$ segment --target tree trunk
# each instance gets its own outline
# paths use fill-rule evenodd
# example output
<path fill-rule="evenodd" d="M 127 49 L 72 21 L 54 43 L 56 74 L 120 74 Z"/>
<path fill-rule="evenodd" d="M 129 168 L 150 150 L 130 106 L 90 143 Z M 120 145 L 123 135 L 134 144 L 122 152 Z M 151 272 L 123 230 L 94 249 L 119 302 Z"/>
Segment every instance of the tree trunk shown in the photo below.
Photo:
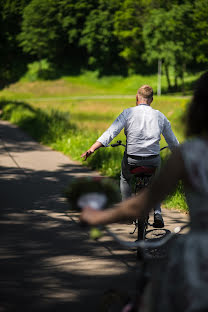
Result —
<path fill-rule="evenodd" d="M 160 96 L 161 94 L 161 71 L 162 63 L 161 59 L 158 59 L 158 78 L 157 91 L 157 95 Z"/>
<path fill-rule="evenodd" d="M 177 78 L 177 73 L 175 73 L 175 77 L 174 88 L 176 91 L 178 89 L 178 85 L 177 80 L 178 76 Z"/>
<path fill-rule="evenodd" d="M 165 68 L 165 72 L 168 85 L 168 90 L 171 90 L 171 84 L 169 74 L 168 65 L 166 64 L 164 64 Z"/>
<path fill-rule="evenodd" d="M 181 75 L 182 87 L 182 92 L 184 96 L 185 94 L 185 88 L 184 79 L 184 75 L 186 68 L 186 64 L 184 63 L 183 62 Z"/>

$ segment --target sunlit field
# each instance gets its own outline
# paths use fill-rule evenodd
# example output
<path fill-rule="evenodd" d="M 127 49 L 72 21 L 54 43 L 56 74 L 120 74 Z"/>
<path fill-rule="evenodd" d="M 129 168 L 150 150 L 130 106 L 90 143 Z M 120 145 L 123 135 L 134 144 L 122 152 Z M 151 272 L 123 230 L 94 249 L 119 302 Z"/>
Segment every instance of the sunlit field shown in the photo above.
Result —
<path fill-rule="evenodd" d="M 147 76 L 133 75 L 128 77 L 116 76 L 105 77 L 99 78 L 97 72 L 85 72 L 79 76 L 67 76 L 57 80 L 37 81 L 30 82 L 24 77 L 18 82 L 7 87 L 0 92 L 0 95 L 4 96 L 24 98 L 37 98 L 41 97 L 45 98 L 50 97 L 71 97 L 75 96 L 80 98 L 89 96 L 102 95 L 108 96 L 113 95 L 118 95 L 133 96 L 141 85 L 148 84 L 152 86 L 155 93 L 157 92 L 157 74 Z M 194 75 L 189 73 L 185 73 L 185 89 L 186 95 L 191 95 L 192 86 L 201 73 L 200 72 Z M 167 83 L 165 75 L 162 75 L 161 82 L 161 90 L 163 95 L 168 93 L 167 90 Z M 174 80 L 174 76 L 170 74 L 170 79 L 173 85 Z M 182 95 L 179 92 L 178 95 Z"/>
<path fill-rule="evenodd" d="M 81 129 L 86 129 L 99 132 L 99 133 L 105 130 L 123 110 L 127 108 L 135 105 L 135 99 L 133 95 L 132 98 L 128 99 L 124 98 L 116 99 L 106 99 L 68 100 L 51 100 L 37 101 L 32 99 L 27 101 L 35 108 L 40 108 L 45 110 L 56 109 L 60 111 L 69 113 L 71 122 L 75 123 Z M 166 115 L 167 118 L 171 121 L 173 129 L 179 140 L 182 141 L 184 140 L 184 134 L 183 123 L 181 119 L 186 108 L 186 106 L 189 100 L 188 98 L 181 98 L 164 96 L 158 97 L 156 96 L 152 105 L 152 107 L 159 110 Z"/>
<path fill-rule="evenodd" d="M 91 146 L 94 142 L 110 125 L 118 115 L 125 109 L 135 105 L 135 96 L 138 85 L 136 80 L 134 94 L 132 86 L 132 93 L 127 94 L 117 93 L 121 88 L 116 89 L 111 88 L 108 83 L 92 86 L 90 80 L 85 84 L 71 83 L 70 78 L 56 81 L 37 81 L 32 83 L 21 81 L 0 92 L 2 114 L 1 118 L 9 120 L 18 125 L 28 132 L 37 140 L 53 148 L 62 152 L 76 160 L 82 161 L 80 155 Z M 172 124 L 172 128 L 179 141 L 183 143 L 184 137 L 184 123 L 183 119 L 190 97 L 178 95 L 173 96 L 167 95 L 163 95 L 159 97 L 155 96 L 152 107 L 159 110 L 166 115 Z M 94 154 L 85 164 L 101 173 L 118 179 L 120 171 L 120 166 L 123 152 L 123 148 L 103 148 Z M 175 208 L 186 209 L 186 205 L 184 201 L 181 189 L 165 203 L 166 206 Z M 119 139 L 125 142 L 125 137 L 122 131 L 114 141 Z M 124 81 L 118 79 L 114 81 L 114 85 L 118 84 L 123 85 Z M 169 153 L 166 149 L 161 155 L 164 160 Z M 162 137 L 161 146 L 167 145 Z M 106 92 L 107 89 L 113 90 L 113 92 Z"/>

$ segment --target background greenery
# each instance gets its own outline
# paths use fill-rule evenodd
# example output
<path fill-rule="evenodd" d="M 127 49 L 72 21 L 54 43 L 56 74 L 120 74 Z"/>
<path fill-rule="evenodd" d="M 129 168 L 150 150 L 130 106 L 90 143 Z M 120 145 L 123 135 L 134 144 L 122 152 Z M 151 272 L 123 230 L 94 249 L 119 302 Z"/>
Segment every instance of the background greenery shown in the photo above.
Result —
<path fill-rule="evenodd" d="M 0 90 L 1 118 L 9 120 L 23 128 L 39 141 L 65 153 L 75 159 L 80 160 L 80 156 L 111 123 L 122 110 L 135 104 L 135 92 L 143 84 L 150 84 L 157 94 L 157 78 L 158 64 L 162 63 L 162 72 L 161 83 L 163 96 L 154 98 L 153 106 L 163 112 L 169 119 L 180 142 L 184 141 L 184 126 L 183 117 L 196 80 L 202 72 L 207 69 L 208 59 L 208 0 L 202 0 L 38 0 L 1 0 L 0 5 Z M 104 174 L 118 179 L 123 150 L 119 149 L 106 148 L 94 154 L 86 164 Z M 166 205 L 186 209 L 183 194 L 182 185 L 179 185 L 175 195 L 167 200 Z M 122 132 L 117 139 L 126 139 Z M 168 151 L 164 151 L 162 155 L 164 160 Z M 161 146 L 165 144 L 162 139 Z"/>
<path fill-rule="evenodd" d="M 156 76 L 143 77 L 139 76 L 133 76 L 128 78 L 108 77 L 110 78 L 97 79 L 93 73 L 87 73 L 88 81 L 84 75 L 75 78 L 71 77 L 64 77 L 62 80 L 29 82 L 21 81 L 6 88 L 0 92 L 0 96 L 1 118 L 16 124 L 31 134 L 31 136 L 40 142 L 62 152 L 76 160 L 81 161 L 81 154 L 88 149 L 101 134 L 125 108 L 135 105 L 135 95 L 126 95 L 146 79 L 153 82 L 156 80 Z M 190 97 L 168 96 L 154 97 L 153 107 L 158 109 L 166 115 L 171 122 L 174 131 L 180 142 L 184 141 L 184 126 L 183 117 Z M 119 179 L 123 148 L 110 148 L 102 148 L 98 151 L 83 164 L 108 176 Z M 174 196 L 169 198 L 165 204 L 168 207 L 186 209 L 186 205 L 184 199 L 181 184 Z M 123 130 L 115 140 L 122 139 L 125 143 L 125 136 Z M 169 152 L 165 149 L 161 154 L 164 161 Z M 118 95 L 117 90 L 122 90 L 124 94 Z M 166 144 L 163 138 L 161 142 L 161 147 Z M 82 90 L 87 96 L 83 96 Z"/>
<path fill-rule="evenodd" d="M 10 83 L 19 80 L 29 69 L 29 74 L 24 76 L 30 81 L 38 79 L 54 79 L 66 75 L 81 74 L 85 70 L 96 71 L 99 76 L 114 75 L 126 76 L 136 74 L 147 75 L 156 73 L 158 60 L 162 61 L 164 73 L 167 81 L 167 89 L 162 92 L 181 90 L 185 92 L 187 88 L 184 84 L 184 74 L 202 70 L 207 67 L 208 55 L 208 4 L 207 0 L 113 0 L 5 0 L 0 2 L 0 57 L 1 61 L 0 74 L 0 87 L 4 87 Z M 170 80 L 171 74 L 175 78 Z"/>

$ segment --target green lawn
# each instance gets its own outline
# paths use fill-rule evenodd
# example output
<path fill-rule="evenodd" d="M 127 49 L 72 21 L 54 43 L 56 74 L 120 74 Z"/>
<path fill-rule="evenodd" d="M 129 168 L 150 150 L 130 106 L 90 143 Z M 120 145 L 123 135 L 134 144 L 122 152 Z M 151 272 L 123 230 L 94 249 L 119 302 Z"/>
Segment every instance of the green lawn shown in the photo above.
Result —
<path fill-rule="evenodd" d="M 0 92 L 1 96 L 16 98 L 28 98 L 51 97 L 83 96 L 102 95 L 135 95 L 138 88 L 144 84 L 148 84 L 152 86 L 156 95 L 157 89 L 157 74 L 147 76 L 135 75 L 128 77 L 115 76 L 99 78 L 96 72 L 86 72 L 79 76 L 71 76 L 63 77 L 59 80 L 37 81 L 31 82 L 23 79 L 16 83 L 9 86 Z M 185 76 L 185 86 L 187 95 L 191 95 L 192 85 L 201 73 L 194 74 L 186 73 Z M 167 84 L 166 77 L 162 75 L 161 83 L 162 89 L 162 94 L 167 94 Z M 170 75 L 171 82 L 174 83 L 174 77 Z M 180 93 L 174 94 L 175 95 L 181 95 Z"/>
<path fill-rule="evenodd" d="M 139 86 L 144 83 L 148 83 L 152 85 L 156 88 L 156 76 L 144 77 L 135 76 L 127 78 L 115 77 L 104 78 L 100 80 L 92 75 L 76 77 L 65 77 L 59 80 L 53 81 L 45 81 L 27 82 L 21 81 L 5 89 L 0 92 L 0 102 L 2 113 L 1 118 L 9 120 L 18 125 L 31 134 L 34 138 L 43 143 L 70 156 L 72 158 L 81 161 L 80 155 L 91 146 L 100 135 L 125 108 L 135 105 L 135 94 Z M 152 106 L 164 113 L 171 122 L 173 130 L 181 143 L 184 139 L 184 123 L 182 119 L 186 109 L 190 97 L 164 95 L 159 97 L 155 96 Z M 122 148 L 115 149 L 111 148 L 103 148 L 94 154 L 87 162 L 88 166 L 99 171 L 103 174 L 117 178 L 119 177 L 120 167 L 123 152 Z M 176 194 L 168 199 L 164 205 L 175 208 L 186 209 L 181 185 Z M 126 140 L 123 132 L 116 139 Z M 118 98 L 108 98 L 109 94 L 121 96 Z M 165 158 L 168 153 L 166 150 L 162 152 L 162 158 Z M 164 138 L 161 141 L 161 147 L 165 145 Z M 128 94 L 133 95 L 128 98 L 124 97 Z M 94 96 L 102 94 L 103 98 Z M 76 98 L 71 96 L 79 96 Z"/>

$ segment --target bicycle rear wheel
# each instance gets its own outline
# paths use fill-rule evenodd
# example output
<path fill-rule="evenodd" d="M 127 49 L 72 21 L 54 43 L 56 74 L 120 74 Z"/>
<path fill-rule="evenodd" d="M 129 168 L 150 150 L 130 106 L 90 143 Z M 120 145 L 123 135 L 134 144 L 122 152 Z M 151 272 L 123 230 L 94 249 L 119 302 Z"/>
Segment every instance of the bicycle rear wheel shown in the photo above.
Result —
<path fill-rule="evenodd" d="M 138 242 L 140 240 L 145 240 L 147 231 L 148 222 L 148 218 L 144 218 L 146 219 L 139 219 L 135 222 L 137 222 L 137 238 Z M 140 260 L 144 257 L 143 256 L 141 252 L 141 249 L 137 249 L 137 259 Z"/>
<path fill-rule="evenodd" d="M 137 233 L 137 240 L 144 240 L 146 237 L 147 227 L 148 223 L 146 219 L 139 219 L 135 222 L 137 222 L 137 228 L 138 226 Z"/>
<path fill-rule="evenodd" d="M 141 218 L 136 220 L 137 228 L 137 240 L 143 240 L 145 239 L 148 223 L 148 217 L 143 217 Z M 146 177 L 136 177 L 135 190 L 134 190 L 136 195 L 137 194 L 145 187 L 146 187 L 149 182 L 149 179 L 146 179 Z"/>
<path fill-rule="evenodd" d="M 143 217 L 141 218 L 136 220 L 137 232 L 137 240 L 145 240 L 147 230 L 148 222 L 148 217 Z M 149 181 L 149 178 L 143 177 L 136 177 L 135 190 L 134 190 L 136 195 L 137 194 L 148 185 Z M 141 250 L 137 249 L 137 259 L 139 260 L 143 259 L 142 258 Z"/>

